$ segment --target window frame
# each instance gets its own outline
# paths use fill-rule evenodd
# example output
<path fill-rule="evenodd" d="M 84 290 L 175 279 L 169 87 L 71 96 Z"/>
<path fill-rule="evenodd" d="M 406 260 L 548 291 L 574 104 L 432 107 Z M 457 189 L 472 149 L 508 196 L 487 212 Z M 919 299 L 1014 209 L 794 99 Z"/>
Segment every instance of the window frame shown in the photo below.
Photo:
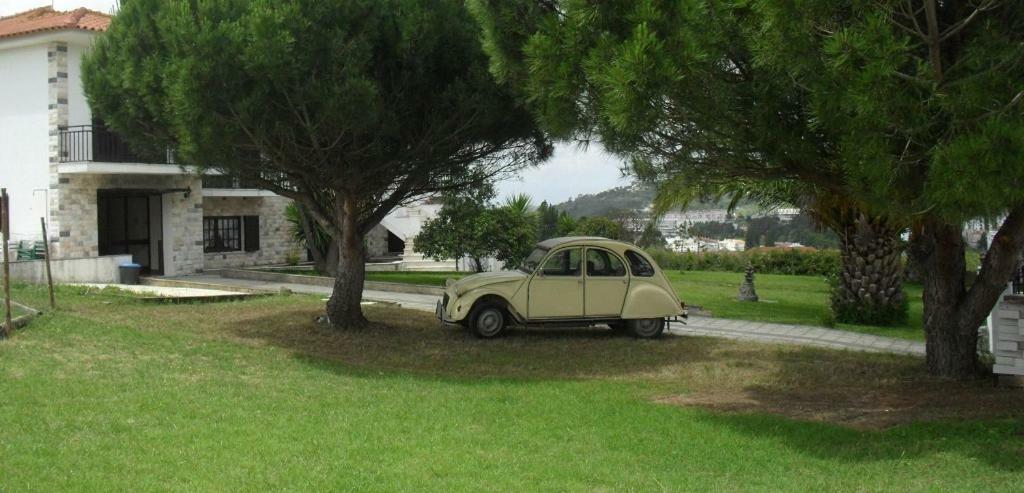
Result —
<path fill-rule="evenodd" d="M 541 277 L 572 278 L 582 277 L 584 268 L 584 247 L 580 246 L 572 246 L 559 249 L 549 254 L 544 260 L 538 268 Z M 579 251 L 579 264 L 577 267 L 575 274 L 554 274 L 548 273 L 545 269 L 546 265 L 557 256 L 562 254 L 563 252 L 567 252 L 569 256 L 569 261 L 571 261 L 571 250 L 575 250 Z"/>
<path fill-rule="evenodd" d="M 608 249 L 600 247 L 587 247 L 583 255 L 583 267 L 585 270 L 586 277 L 592 277 L 604 279 L 621 279 L 629 276 L 630 271 L 625 260 L 616 253 Z M 622 268 L 622 273 L 618 275 L 595 275 L 591 274 L 587 260 L 587 256 L 591 250 L 602 252 L 606 253 L 610 258 L 613 258 L 619 261 Z"/>
<path fill-rule="evenodd" d="M 655 276 L 656 270 L 653 263 L 642 254 L 632 249 L 630 250 L 626 250 L 625 255 L 630 272 L 633 277 L 650 278 Z M 649 269 L 649 273 L 647 272 L 642 273 L 638 272 L 633 261 L 632 256 L 634 256 L 640 260 Z"/>
<path fill-rule="evenodd" d="M 222 253 L 239 252 L 243 251 L 243 231 L 242 216 L 233 215 L 235 216 L 203 216 L 203 241 L 204 253 Z M 234 229 L 235 234 L 233 238 L 224 236 L 223 233 Z M 208 232 L 213 235 L 212 244 L 210 247 L 207 236 Z M 208 227 L 208 222 L 212 222 L 212 227 Z"/>

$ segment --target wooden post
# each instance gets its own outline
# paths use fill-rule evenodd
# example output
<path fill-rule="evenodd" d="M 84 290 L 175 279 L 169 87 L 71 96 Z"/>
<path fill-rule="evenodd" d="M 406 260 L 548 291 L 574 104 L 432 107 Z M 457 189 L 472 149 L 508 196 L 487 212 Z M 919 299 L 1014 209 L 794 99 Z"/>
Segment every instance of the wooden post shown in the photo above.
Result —
<path fill-rule="evenodd" d="M 5 323 L 0 332 L 0 338 L 4 338 L 8 336 L 13 328 L 9 277 L 10 273 L 9 268 L 9 198 L 5 187 L 0 190 L 0 229 L 2 229 L 3 253 L 3 286 L 5 306 Z"/>
<path fill-rule="evenodd" d="M 56 307 L 53 280 L 52 281 L 50 250 L 47 234 L 45 218 L 40 217 L 41 226 L 44 245 L 46 270 L 49 292 L 50 308 L 55 309 Z"/>

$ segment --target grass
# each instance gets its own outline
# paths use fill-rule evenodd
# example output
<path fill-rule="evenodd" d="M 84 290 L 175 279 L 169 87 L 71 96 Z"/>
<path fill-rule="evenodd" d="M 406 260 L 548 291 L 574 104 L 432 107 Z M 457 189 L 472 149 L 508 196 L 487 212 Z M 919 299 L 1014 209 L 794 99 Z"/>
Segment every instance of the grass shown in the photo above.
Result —
<path fill-rule="evenodd" d="M 904 287 L 909 300 L 909 316 L 906 323 L 896 326 L 888 327 L 834 323 L 831 316 L 828 282 L 822 277 L 810 276 L 757 274 L 755 284 L 761 301 L 757 303 L 737 301 L 738 288 L 743 279 L 743 273 L 700 271 L 666 271 L 668 277 L 682 300 L 688 304 L 698 306 L 715 317 L 745 320 L 817 326 L 832 326 L 845 330 L 917 341 L 924 341 L 922 291 L 920 285 L 908 284 Z M 442 286 L 448 278 L 458 279 L 470 274 L 459 272 L 367 272 L 366 280 Z M 290 270 L 281 272 L 310 275 L 312 271 Z"/>
<path fill-rule="evenodd" d="M 667 273 L 679 296 L 689 304 L 700 306 L 716 317 L 782 323 L 823 326 L 830 325 L 831 314 L 828 283 L 824 278 L 812 276 L 778 275 L 757 274 L 755 280 L 755 287 L 761 301 L 754 303 L 737 301 L 738 288 L 743 279 L 743 273 L 717 272 L 673 271 Z M 909 300 L 909 315 L 907 323 L 893 327 L 884 327 L 843 324 L 835 324 L 836 328 L 858 332 L 914 340 L 924 340 L 922 313 L 922 289 L 919 285 L 909 284 L 904 287 Z"/>
<path fill-rule="evenodd" d="M 1024 393 L 994 388 L 985 382 L 951 383 L 925 378 L 920 359 L 677 337 L 642 342 L 597 330 L 517 331 L 497 341 L 480 341 L 455 328 L 439 328 L 428 314 L 383 308 L 370 308 L 371 329 L 336 333 L 311 322 L 323 303 L 314 297 L 278 296 L 223 304 L 151 305 L 103 292 L 61 288 L 59 307 L 0 345 L 0 454 L 4 490 L 364 490 L 539 491 L 657 490 L 1016 491 L 1024 472 Z M 46 297 L 43 289 L 19 287 L 19 296 L 36 305 Z"/>
<path fill-rule="evenodd" d="M 33 313 L 15 304 L 11 304 L 11 318 L 13 319 Z M 0 301 L 0 324 L 4 323 L 3 322 L 3 318 L 5 314 L 5 308 Z M 48 307 L 48 302 L 45 304 L 39 306 L 43 306 Z"/>

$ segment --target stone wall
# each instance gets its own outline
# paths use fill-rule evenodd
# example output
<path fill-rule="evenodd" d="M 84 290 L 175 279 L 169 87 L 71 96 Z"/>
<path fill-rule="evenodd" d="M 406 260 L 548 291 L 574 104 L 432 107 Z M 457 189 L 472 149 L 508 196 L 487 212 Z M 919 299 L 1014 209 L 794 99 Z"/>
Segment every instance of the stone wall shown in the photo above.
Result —
<path fill-rule="evenodd" d="M 119 283 L 119 265 L 133 261 L 131 255 L 115 255 L 89 258 L 51 260 L 51 275 L 55 283 L 75 283 L 79 282 L 100 283 Z M 47 283 L 46 267 L 45 260 L 11 262 L 10 267 L 11 279 L 38 284 Z"/>
<path fill-rule="evenodd" d="M 52 254 L 56 257 L 68 257 L 61 249 L 62 245 L 58 243 L 60 230 L 62 226 L 59 221 L 60 217 L 57 213 L 60 203 L 60 187 L 58 169 L 60 162 L 60 129 L 67 126 L 69 118 L 68 101 L 68 44 L 63 42 L 53 42 L 48 44 L 48 109 L 49 125 L 48 129 L 49 141 L 49 174 L 50 178 L 48 198 L 49 202 L 48 235 L 50 237 Z"/>
<path fill-rule="evenodd" d="M 202 203 L 204 216 L 247 216 L 258 215 L 260 219 L 260 250 L 253 252 L 226 252 L 205 254 L 205 270 L 213 269 L 285 263 L 290 255 L 296 256 L 301 260 L 305 260 L 304 248 L 292 240 L 291 226 L 286 219 L 285 209 L 292 200 L 283 197 L 273 196 L 271 197 L 207 197 Z M 203 239 L 201 230 L 198 238 Z"/>
<path fill-rule="evenodd" d="M 1024 296 L 1014 295 L 1007 295 L 998 303 L 994 313 L 994 329 L 993 340 L 995 363 L 993 370 L 995 374 L 1012 375 L 1024 375 L 1024 314 Z"/>
<path fill-rule="evenodd" d="M 95 257 L 99 255 L 97 191 L 114 189 L 167 191 L 163 196 L 163 218 L 165 275 L 174 275 L 194 273 L 203 270 L 202 213 L 202 189 L 198 177 L 187 175 L 101 175 L 70 174 L 59 176 L 55 196 L 60 197 L 55 206 L 51 208 L 51 224 L 59 225 L 53 257 L 61 258 Z M 185 188 L 191 190 L 186 198 Z"/>

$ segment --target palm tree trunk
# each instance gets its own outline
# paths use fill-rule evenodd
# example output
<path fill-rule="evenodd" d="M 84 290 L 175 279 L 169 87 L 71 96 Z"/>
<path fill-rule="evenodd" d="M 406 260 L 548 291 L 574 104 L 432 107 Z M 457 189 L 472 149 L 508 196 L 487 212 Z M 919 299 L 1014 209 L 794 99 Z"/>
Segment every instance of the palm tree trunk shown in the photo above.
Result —
<path fill-rule="evenodd" d="M 905 294 L 902 287 L 903 277 L 901 231 L 882 219 L 870 217 L 862 213 L 843 214 L 843 219 L 835 230 L 839 237 L 842 265 L 832 296 L 832 308 L 838 322 L 878 325 L 894 325 L 906 322 L 908 310 Z"/>

